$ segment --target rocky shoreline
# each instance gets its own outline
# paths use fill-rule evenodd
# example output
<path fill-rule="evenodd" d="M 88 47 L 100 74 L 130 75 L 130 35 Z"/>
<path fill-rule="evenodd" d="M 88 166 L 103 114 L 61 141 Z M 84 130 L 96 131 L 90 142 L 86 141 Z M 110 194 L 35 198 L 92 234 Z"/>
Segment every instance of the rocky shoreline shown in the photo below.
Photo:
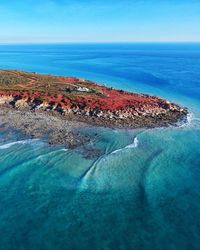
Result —
<path fill-rule="evenodd" d="M 82 134 L 78 131 L 81 128 L 85 128 L 86 124 L 79 122 L 69 121 L 55 115 L 42 112 L 34 112 L 27 110 L 22 111 L 11 108 L 1 107 L 0 112 L 0 125 L 6 128 L 11 128 L 19 131 L 23 134 L 31 138 L 39 138 L 44 140 L 53 145 L 57 145 L 61 144 L 67 147 L 72 148 L 85 144 L 89 141 L 89 137 Z"/>
<path fill-rule="evenodd" d="M 74 148 L 85 144 L 91 141 L 89 137 L 80 132 L 82 128 L 85 128 L 91 125 L 94 126 L 98 126 L 114 128 L 121 128 L 128 129 L 141 128 L 145 128 L 166 127 L 170 125 L 175 125 L 180 121 L 186 119 L 186 115 L 181 114 L 177 117 L 177 113 L 170 113 L 167 115 L 154 118 L 155 117 L 140 117 L 133 122 L 132 119 L 123 120 L 113 119 L 108 120 L 103 118 L 95 117 L 90 117 L 79 115 L 62 115 L 54 111 L 49 111 L 49 112 L 42 110 L 32 111 L 29 109 L 18 109 L 4 105 L 1 105 L 0 114 L 0 125 L 9 128 L 17 129 L 25 135 L 31 138 L 38 138 L 42 139 L 46 141 L 52 145 L 57 145 L 61 144 L 69 148 Z"/>
<path fill-rule="evenodd" d="M 187 109 L 175 104 L 159 98 L 150 96 L 149 98 L 158 98 L 157 103 L 153 105 L 151 104 L 142 104 L 137 107 L 131 107 L 118 110 L 106 109 L 108 110 L 102 110 L 98 108 L 90 109 L 79 106 L 64 108 L 54 102 L 48 103 L 40 101 L 36 98 L 24 98 L 18 95 L 0 95 L 0 106 L 9 109 L 14 109 L 20 111 L 31 111 L 37 113 L 42 112 L 48 115 L 50 114 L 66 120 L 67 121 L 72 121 L 83 122 L 88 124 L 108 127 L 115 128 L 150 128 L 167 126 L 175 124 L 186 117 L 188 113 Z"/>
<path fill-rule="evenodd" d="M 65 115 L 66 119 L 68 119 L 68 117 L 72 120 L 76 121 L 80 121 L 88 124 L 93 125 L 112 128 L 127 129 L 149 128 L 175 126 L 181 122 L 187 120 L 187 116 L 188 112 L 187 110 L 183 110 L 182 112 L 176 111 L 169 111 L 158 114 L 154 116 L 154 115 L 143 116 L 142 114 L 138 116 L 134 117 L 128 117 L 125 119 L 120 119 L 116 117 L 109 118 L 93 116 L 83 116 L 82 114 L 70 115 Z"/>
<path fill-rule="evenodd" d="M 132 93 L 107 87 L 103 85 L 99 85 L 91 81 L 72 77 L 64 77 L 38 74 L 33 72 L 27 72 L 15 70 L 0 70 L 0 122 L 20 130 L 25 134 L 32 137 L 48 138 L 50 144 L 64 144 L 71 147 L 85 143 L 89 139 L 77 132 L 82 127 L 90 125 L 94 125 L 113 128 L 144 128 L 165 127 L 175 125 L 180 121 L 186 119 L 188 112 L 186 108 L 183 108 L 176 104 L 159 97 L 142 94 Z"/>

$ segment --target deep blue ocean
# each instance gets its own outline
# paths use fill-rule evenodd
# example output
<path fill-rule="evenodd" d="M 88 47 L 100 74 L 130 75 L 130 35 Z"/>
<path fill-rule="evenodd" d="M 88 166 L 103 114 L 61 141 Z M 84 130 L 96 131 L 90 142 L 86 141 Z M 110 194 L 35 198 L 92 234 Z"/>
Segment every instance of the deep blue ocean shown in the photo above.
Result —
<path fill-rule="evenodd" d="M 168 128 L 133 130 L 114 130 L 103 128 L 91 128 L 84 132 L 92 134 L 94 139 L 84 148 L 66 150 L 60 146 L 50 146 L 42 140 L 32 140 L 25 138 L 18 132 L 0 127 L 0 250 L 61 250 L 97 250 L 119 249 L 124 250 L 187 250 L 200 249 L 200 44 L 63 44 L 58 45 L 0 45 L 0 68 L 11 69 L 18 69 L 35 72 L 79 77 L 88 79 L 124 90 L 161 96 L 189 108 L 188 124 Z M 86 148 L 98 150 L 102 153 L 98 156 L 89 157 Z"/>

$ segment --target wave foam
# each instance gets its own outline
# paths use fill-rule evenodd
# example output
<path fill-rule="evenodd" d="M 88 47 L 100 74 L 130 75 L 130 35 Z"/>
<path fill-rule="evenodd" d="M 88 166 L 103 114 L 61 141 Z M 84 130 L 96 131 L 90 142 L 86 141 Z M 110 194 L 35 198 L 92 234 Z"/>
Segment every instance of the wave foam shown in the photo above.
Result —
<path fill-rule="evenodd" d="M 38 141 L 38 139 L 29 139 L 25 140 L 17 141 L 5 144 L 0 146 L 0 149 L 7 149 L 15 145 L 19 144 L 23 145 L 24 144 L 29 144 L 35 142 L 33 141 Z"/>
<path fill-rule="evenodd" d="M 69 150 L 65 148 L 64 148 L 59 151 L 62 151 L 67 152 Z"/>
<path fill-rule="evenodd" d="M 195 123 L 199 123 L 200 119 L 200 118 L 196 117 L 195 117 L 193 113 L 189 113 L 188 115 L 187 113 L 186 122 L 184 121 L 180 123 L 179 128 L 191 127 L 192 126 L 199 125 Z"/>
<path fill-rule="evenodd" d="M 131 144 L 126 146 L 125 148 L 137 148 L 139 144 L 139 141 L 137 137 L 135 137 L 134 142 Z"/>
<path fill-rule="evenodd" d="M 137 148 L 139 144 L 139 141 L 137 137 L 135 137 L 133 143 L 130 144 L 122 148 L 116 150 L 110 153 L 112 154 L 116 154 L 116 153 L 121 151 L 125 149 Z"/>

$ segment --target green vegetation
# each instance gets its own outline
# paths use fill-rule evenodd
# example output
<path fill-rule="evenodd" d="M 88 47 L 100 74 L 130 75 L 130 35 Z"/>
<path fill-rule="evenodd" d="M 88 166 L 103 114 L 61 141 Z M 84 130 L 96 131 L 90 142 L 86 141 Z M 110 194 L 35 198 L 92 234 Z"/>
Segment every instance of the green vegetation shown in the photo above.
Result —
<path fill-rule="evenodd" d="M 23 78 L 19 77 L 12 73 L 4 71 L 0 71 L 0 85 L 11 85 L 22 84 L 26 82 L 27 80 Z"/>

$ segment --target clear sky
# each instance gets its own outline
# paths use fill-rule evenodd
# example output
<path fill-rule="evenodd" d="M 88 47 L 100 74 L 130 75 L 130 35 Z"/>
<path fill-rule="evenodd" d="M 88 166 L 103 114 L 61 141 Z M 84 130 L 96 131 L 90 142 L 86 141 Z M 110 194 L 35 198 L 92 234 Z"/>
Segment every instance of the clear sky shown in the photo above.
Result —
<path fill-rule="evenodd" d="M 9 0 L 0 0 L 0 43 L 25 43 L 84 42 L 130 42 L 175 41 L 173 42 L 188 41 L 195 42 L 200 41 L 200 0 Z"/>

